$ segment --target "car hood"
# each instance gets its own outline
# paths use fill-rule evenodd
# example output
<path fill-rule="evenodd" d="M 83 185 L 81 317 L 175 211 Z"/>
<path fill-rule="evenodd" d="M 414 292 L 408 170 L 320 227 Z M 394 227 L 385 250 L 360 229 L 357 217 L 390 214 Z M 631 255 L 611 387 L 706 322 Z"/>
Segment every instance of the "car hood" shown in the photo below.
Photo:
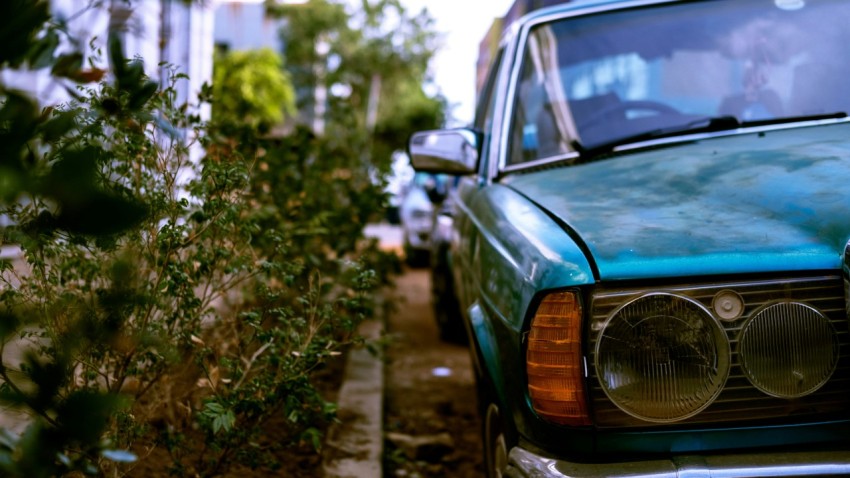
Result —
<path fill-rule="evenodd" d="M 617 156 L 596 162 L 513 176 L 505 182 L 556 217 L 574 237 L 588 249 L 600 280 L 611 280 L 777 271 L 840 269 L 843 250 L 850 237 L 850 125 L 844 123 L 711 138 L 691 143 Z"/>

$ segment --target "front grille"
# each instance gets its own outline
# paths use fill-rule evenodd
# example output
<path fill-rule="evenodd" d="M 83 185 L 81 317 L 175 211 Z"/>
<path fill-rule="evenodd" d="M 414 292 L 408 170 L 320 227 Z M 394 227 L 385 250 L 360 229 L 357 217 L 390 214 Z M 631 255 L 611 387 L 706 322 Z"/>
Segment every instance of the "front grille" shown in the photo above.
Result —
<path fill-rule="evenodd" d="M 589 329 L 588 364 L 588 392 L 595 423 L 601 427 L 655 427 L 663 425 L 636 418 L 622 411 L 608 399 L 601 386 L 595 367 L 596 361 L 595 352 L 600 333 L 609 317 L 624 303 L 651 292 L 664 292 L 689 297 L 711 310 L 714 298 L 722 291 L 735 291 L 744 301 L 744 310 L 735 320 L 719 320 L 729 341 L 731 350 L 729 376 L 722 390 L 713 403 L 699 413 L 675 424 L 700 424 L 790 422 L 819 418 L 850 417 L 850 349 L 850 337 L 843 279 L 839 276 L 819 276 L 804 278 L 746 281 L 706 284 L 672 284 L 655 287 L 597 288 L 592 295 L 590 308 L 592 315 Z M 748 319 L 771 304 L 791 301 L 804 304 L 822 313 L 835 328 L 838 351 L 837 365 L 829 380 L 813 393 L 797 398 L 782 398 L 769 395 L 755 387 L 746 376 L 739 355 L 739 336 Z"/>

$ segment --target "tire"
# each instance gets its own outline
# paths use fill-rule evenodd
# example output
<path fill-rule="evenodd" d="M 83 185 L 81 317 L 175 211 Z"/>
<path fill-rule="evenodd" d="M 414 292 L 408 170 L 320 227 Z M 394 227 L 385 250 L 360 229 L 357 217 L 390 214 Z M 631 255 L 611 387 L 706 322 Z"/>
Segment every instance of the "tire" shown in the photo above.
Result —
<path fill-rule="evenodd" d="M 482 416 L 482 432 L 484 451 L 484 460 L 485 476 L 488 478 L 502 478 L 507 468 L 508 462 L 508 450 L 507 437 L 504 430 L 503 421 L 498 408 L 495 404 L 490 403 Z"/>
<path fill-rule="evenodd" d="M 488 478 L 502 478 L 507 471 L 509 451 L 518 443 L 518 434 L 507 410 L 503 405 L 492 379 L 486 369 L 477 346 L 472 346 L 471 352 L 477 355 L 482 368 L 475 367 L 475 374 L 478 410 L 481 421 L 481 433 L 483 448 L 483 454 L 484 476 Z M 474 336 L 469 339 L 474 341 Z"/>
<path fill-rule="evenodd" d="M 403 247 L 405 258 L 405 263 L 412 268 L 421 268 L 427 266 L 429 261 L 429 252 L 425 250 L 415 249 L 411 247 L 409 243 L 405 242 Z"/>

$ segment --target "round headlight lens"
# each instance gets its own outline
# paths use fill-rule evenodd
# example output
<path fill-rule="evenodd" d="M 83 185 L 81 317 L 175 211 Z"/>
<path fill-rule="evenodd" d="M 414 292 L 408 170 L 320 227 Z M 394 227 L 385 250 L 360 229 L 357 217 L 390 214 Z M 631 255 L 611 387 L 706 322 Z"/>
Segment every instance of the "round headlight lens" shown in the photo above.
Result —
<path fill-rule="evenodd" d="M 700 304 L 687 298 L 670 294 L 657 293 L 645 295 L 626 304 L 613 313 L 606 323 L 597 342 L 596 367 L 602 388 L 612 402 L 626 413 L 643 420 L 653 422 L 672 422 L 682 420 L 697 414 L 711 403 L 721 391 L 729 372 L 729 343 L 721 327 L 709 312 Z"/>
<path fill-rule="evenodd" d="M 815 391 L 828 381 L 837 366 L 839 355 L 839 344 L 836 330 L 827 317 L 817 310 L 805 304 L 784 302 L 765 307 L 746 322 L 742 329 L 739 344 L 739 354 L 745 374 L 754 386 L 768 395 L 785 398 L 795 398 L 807 395 Z"/>

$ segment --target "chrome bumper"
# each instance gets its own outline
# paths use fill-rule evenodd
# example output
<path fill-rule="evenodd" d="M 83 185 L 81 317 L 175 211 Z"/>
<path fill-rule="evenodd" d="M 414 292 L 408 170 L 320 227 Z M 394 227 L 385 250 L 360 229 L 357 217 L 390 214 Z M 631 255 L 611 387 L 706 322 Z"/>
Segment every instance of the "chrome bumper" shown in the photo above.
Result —
<path fill-rule="evenodd" d="M 546 458 L 516 446 L 509 454 L 509 465 L 504 475 L 513 478 L 527 477 L 544 478 L 733 478 L 768 477 L 833 476 L 850 476 L 850 450 L 832 451 L 722 455 L 706 456 L 679 456 L 672 459 L 622 463 L 584 464 Z"/>

